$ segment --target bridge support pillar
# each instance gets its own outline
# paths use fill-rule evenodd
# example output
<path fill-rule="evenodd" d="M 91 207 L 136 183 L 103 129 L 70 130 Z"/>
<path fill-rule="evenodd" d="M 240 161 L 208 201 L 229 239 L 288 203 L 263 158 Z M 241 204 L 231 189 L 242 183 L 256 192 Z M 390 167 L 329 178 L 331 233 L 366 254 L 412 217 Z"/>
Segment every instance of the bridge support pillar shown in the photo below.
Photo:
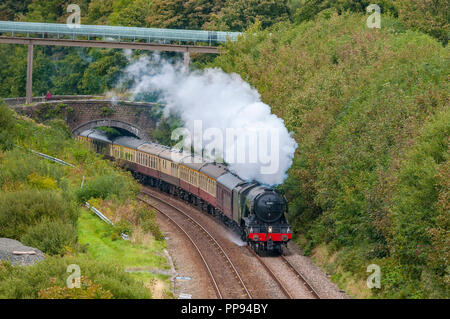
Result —
<path fill-rule="evenodd" d="M 184 52 L 184 66 L 188 69 L 189 69 L 190 61 L 190 55 L 189 51 L 185 51 L 187 52 Z"/>
<path fill-rule="evenodd" d="M 33 79 L 32 81 L 33 73 L 33 63 L 34 47 L 31 43 L 28 46 L 28 55 L 27 70 L 27 74 L 26 95 L 26 103 L 31 105 L 32 101 L 32 85 Z"/>

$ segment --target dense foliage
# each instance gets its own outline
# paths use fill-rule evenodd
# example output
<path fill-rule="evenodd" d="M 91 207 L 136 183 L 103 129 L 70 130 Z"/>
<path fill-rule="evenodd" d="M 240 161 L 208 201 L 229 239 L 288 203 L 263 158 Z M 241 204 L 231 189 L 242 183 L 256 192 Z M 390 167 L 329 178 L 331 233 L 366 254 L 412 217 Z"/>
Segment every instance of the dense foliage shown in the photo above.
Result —
<path fill-rule="evenodd" d="M 13 112 L 6 107 L 2 107 L 0 102 L 0 150 L 4 150 L 12 148 L 13 144 L 13 133 L 15 126 L 15 120 L 13 116 Z"/>
<path fill-rule="evenodd" d="M 13 267 L 7 262 L 0 263 L 0 298 L 15 299 L 42 298 L 110 298 L 112 297 L 120 299 L 127 298 L 151 298 L 150 293 L 142 284 L 129 276 L 122 267 L 82 256 L 80 257 L 66 256 L 62 258 L 56 257 L 48 257 L 43 261 L 38 263 L 32 267 Z M 81 288 L 72 290 L 68 289 L 64 289 L 68 275 L 67 267 L 72 264 L 78 264 L 84 275 Z"/>
<path fill-rule="evenodd" d="M 27 118 L 20 117 L 4 105 L 0 105 L 0 144 L 0 237 L 16 239 L 28 246 L 37 248 L 45 253 L 46 259 L 38 264 L 28 267 L 13 267 L 7 262 L 0 263 L 0 298 L 148 298 L 152 295 L 141 279 L 132 277 L 123 270 L 122 260 L 109 257 L 113 252 L 93 257 L 93 252 L 80 229 L 89 227 L 86 223 L 99 223 L 104 226 L 102 221 L 83 210 L 90 218 L 80 218 L 80 208 L 83 201 L 107 200 L 117 214 L 117 226 L 110 230 L 117 232 L 115 240 L 121 239 L 121 234 L 126 233 L 133 237 L 133 243 L 124 241 L 121 255 L 126 256 L 129 251 L 146 252 L 146 265 L 156 264 L 160 267 L 164 266 L 166 261 L 157 254 L 164 246 L 164 237 L 158 227 L 154 213 L 141 205 L 137 205 L 134 198 L 138 190 L 138 184 L 128 173 L 118 169 L 111 163 L 104 160 L 81 144 L 74 141 L 65 123 L 52 117 L 58 117 L 58 112 L 49 112 L 50 117 L 44 116 L 45 124 L 38 124 Z M 66 269 L 68 264 L 78 264 L 82 269 L 82 287 L 78 290 L 65 288 Z M 65 160 L 76 165 L 76 168 L 64 166 L 42 159 L 27 149 L 33 149 Z M 99 239 L 100 233 L 94 233 L 90 239 L 105 243 L 112 241 L 107 235 Z M 142 245 L 140 237 L 146 239 L 146 245 Z M 130 230 L 124 229 L 125 224 Z"/>
<path fill-rule="evenodd" d="M 408 30 L 394 18 L 384 18 L 382 30 L 371 30 L 366 27 L 364 16 L 345 13 L 339 15 L 329 8 L 313 20 L 298 25 L 280 24 L 270 30 L 252 29 L 247 36 L 234 44 L 227 44 L 222 55 L 212 64 L 230 72 L 236 72 L 258 89 L 264 101 L 270 104 L 273 112 L 283 118 L 288 128 L 294 132 L 299 146 L 289 177 L 282 187 L 291 203 L 290 218 L 307 252 L 313 252 L 318 245 L 326 243 L 332 253 L 336 254 L 335 268 L 366 278 L 366 266 L 371 263 L 383 265 L 382 288 L 379 295 L 402 297 L 433 296 L 448 297 L 448 264 L 449 252 L 445 245 L 448 241 L 448 189 L 445 177 L 448 172 L 448 140 L 450 125 L 448 91 L 449 51 L 429 36 Z"/>
<path fill-rule="evenodd" d="M 301 3 L 293 16 L 293 21 L 302 22 L 310 20 L 314 18 L 322 11 L 330 8 L 334 9 L 340 14 L 347 11 L 363 13 L 370 4 L 375 3 L 380 6 L 381 12 L 383 16 L 389 15 L 397 17 L 409 27 L 415 29 L 425 32 L 437 38 L 442 42 L 446 44 L 448 41 L 450 22 L 450 2 L 446 0 L 379 0 L 375 2 L 367 0 L 353 1 L 355 0 L 300 0 Z"/>
<path fill-rule="evenodd" d="M 78 190 L 75 194 L 80 202 L 85 202 L 91 198 L 97 198 L 108 199 L 114 197 L 122 200 L 127 198 L 138 193 L 139 189 L 135 183 L 131 183 L 127 180 L 123 179 L 119 176 L 115 175 L 104 175 L 97 178 L 86 183 L 83 188 Z"/>

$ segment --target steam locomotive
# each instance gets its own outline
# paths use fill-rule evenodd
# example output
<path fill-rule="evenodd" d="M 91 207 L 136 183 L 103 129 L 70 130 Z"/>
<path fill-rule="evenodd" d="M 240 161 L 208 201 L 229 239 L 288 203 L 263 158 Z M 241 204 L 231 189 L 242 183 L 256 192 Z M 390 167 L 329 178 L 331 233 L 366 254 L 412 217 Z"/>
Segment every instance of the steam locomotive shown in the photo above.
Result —
<path fill-rule="evenodd" d="M 228 170 L 225 164 L 206 161 L 202 158 L 155 143 L 125 136 L 109 139 L 103 132 L 96 130 L 89 130 L 80 134 L 76 139 L 87 144 L 91 149 L 101 154 L 106 158 L 117 161 L 120 165 L 130 170 L 135 178 L 144 183 L 197 205 L 210 214 L 217 216 L 228 226 L 238 230 L 243 241 L 248 243 L 258 254 L 281 254 L 283 248 L 292 237 L 290 226 L 285 216 L 288 207 L 286 199 L 273 189 L 255 182 L 246 182 Z"/>

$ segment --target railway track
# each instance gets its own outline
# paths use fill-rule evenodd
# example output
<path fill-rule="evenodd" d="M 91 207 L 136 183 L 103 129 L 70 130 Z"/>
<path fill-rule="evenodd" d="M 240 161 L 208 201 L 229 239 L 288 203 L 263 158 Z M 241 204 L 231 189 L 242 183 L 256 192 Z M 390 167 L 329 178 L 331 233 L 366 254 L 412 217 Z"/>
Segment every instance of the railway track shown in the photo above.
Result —
<path fill-rule="evenodd" d="M 288 266 L 297 278 L 302 282 L 304 287 L 309 291 L 314 299 L 320 299 L 320 296 L 314 288 L 306 279 L 300 271 L 298 271 L 286 257 L 282 255 L 280 257 L 284 263 Z"/>
<path fill-rule="evenodd" d="M 143 189 L 140 196 L 137 198 L 156 209 L 160 213 L 165 216 L 180 229 L 187 236 L 198 252 L 206 268 L 216 292 L 218 298 L 245 298 L 252 299 L 252 296 L 232 261 L 222 247 L 217 241 L 206 229 L 187 213 L 158 196 Z M 235 278 L 235 280 L 230 280 L 230 278 Z"/>
<path fill-rule="evenodd" d="M 248 250 L 253 254 L 255 258 L 257 258 L 260 263 L 263 267 L 269 274 L 274 280 L 278 286 L 285 296 L 289 299 L 293 299 L 293 297 L 289 292 L 284 286 L 279 279 L 275 274 L 270 267 L 267 266 L 267 265 L 258 254 L 254 252 L 251 248 L 247 246 Z"/>
<path fill-rule="evenodd" d="M 209 266 L 199 248 L 195 243 L 191 236 L 172 218 L 161 210 L 152 205 L 151 204 L 152 207 L 164 216 L 169 220 L 187 237 L 198 253 L 207 271 L 213 286 L 217 296 L 219 299 L 223 299 L 223 297 L 219 289 L 216 281 L 213 275 Z M 145 199 L 138 197 L 138 199 L 150 205 Z"/>
<path fill-rule="evenodd" d="M 248 249 L 252 255 L 256 258 L 276 284 L 281 292 L 289 299 L 302 298 L 320 299 L 320 296 L 314 288 L 303 275 L 285 256 L 262 258 L 247 246 Z M 172 204 L 166 199 L 159 198 L 156 193 L 157 192 L 150 189 L 145 192 L 145 187 L 143 192 L 147 195 L 160 200 L 175 208 L 178 212 L 182 210 Z M 287 280 L 278 274 L 279 272 L 279 268 L 284 266 L 286 268 L 286 272 L 289 272 L 293 275 L 288 277 L 291 279 L 295 277 L 295 281 Z M 207 214 L 205 215 L 217 222 L 218 220 Z M 198 210 L 197 207 L 190 204 L 189 207 Z M 173 203 L 176 201 L 174 197 L 169 199 Z M 192 219 L 192 217 L 183 212 L 181 213 Z M 292 285 L 292 281 L 297 283 L 296 285 Z M 290 281 L 291 285 L 288 285 Z M 148 192 L 151 190 L 152 193 Z M 223 253 L 225 253 L 222 248 Z"/>
<path fill-rule="evenodd" d="M 271 261 L 277 259 L 282 261 L 290 270 L 293 274 L 295 278 L 297 278 L 301 285 L 309 292 L 310 296 L 314 299 L 320 299 L 319 295 L 314 288 L 310 285 L 306 279 L 289 261 L 284 255 L 279 257 L 269 257 Z M 285 296 L 289 299 L 294 299 L 297 297 L 293 293 L 289 291 L 283 281 L 267 263 L 265 259 L 261 257 L 249 247 L 247 247 L 250 252 L 255 256 L 263 267 L 269 274 L 274 280 L 278 286 Z"/>

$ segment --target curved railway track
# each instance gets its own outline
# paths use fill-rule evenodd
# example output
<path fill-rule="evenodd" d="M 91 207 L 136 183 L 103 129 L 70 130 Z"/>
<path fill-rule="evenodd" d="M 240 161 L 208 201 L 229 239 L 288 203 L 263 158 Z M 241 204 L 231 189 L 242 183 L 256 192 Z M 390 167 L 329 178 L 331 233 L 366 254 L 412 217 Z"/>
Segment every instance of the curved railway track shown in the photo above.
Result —
<path fill-rule="evenodd" d="M 277 257 L 269 257 L 275 259 L 281 259 L 283 263 L 287 266 L 294 275 L 300 282 L 300 283 L 309 293 L 313 299 L 320 299 L 319 295 L 314 288 L 310 285 L 306 279 L 289 261 L 286 257 L 282 255 L 283 256 Z M 288 290 L 286 286 L 282 281 L 272 269 L 265 261 L 265 260 L 261 257 L 249 247 L 247 246 L 248 250 L 257 258 L 260 263 L 269 274 L 274 280 L 280 289 L 287 298 L 291 299 L 295 299 L 294 294 Z"/>
<path fill-rule="evenodd" d="M 270 267 L 268 267 L 266 263 L 263 261 L 261 257 L 248 246 L 247 245 L 248 250 L 254 255 L 263 267 L 269 274 L 274 280 L 278 286 L 285 296 L 289 299 L 293 299 L 293 297 L 289 292 L 284 286 L 279 279 L 275 274 Z"/>
<path fill-rule="evenodd" d="M 223 297 L 219 289 L 216 281 L 213 275 L 209 266 L 199 248 L 195 243 L 191 236 L 172 218 L 167 214 L 161 210 L 152 205 L 149 204 L 145 199 L 138 197 L 138 199 L 146 203 L 152 207 L 164 216 L 169 220 L 187 237 L 198 253 L 208 273 L 217 296 L 219 299 L 223 299 Z"/>
<path fill-rule="evenodd" d="M 283 261 L 291 270 L 295 275 L 303 284 L 303 285 L 310 293 L 314 299 L 320 299 L 320 296 L 314 288 L 306 279 L 301 272 L 296 269 L 292 264 L 285 256 L 281 255 L 280 257 Z"/>
<path fill-rule="evenodd" d="M 140 195 L 139 199 L 154 208 L 160 213 L 168 218 L 187 236 L 198 252 L 208 272 L 216 292 L 218 298 L 253 298 L 232 261 L 222 247 L 212 235 L 199 223 L 181 209 L 152 193 L 148 192 L 145 189 L 140 192 L 146 196 Z M 157 203 L 150 202 L 149 198 L 154 199 Z M 234 277 L 236 280 L 229 280 Z M 164 210 L 161 206 L 164 206 Z"/>
<path fill-rule="evenodd" d="M 269 259 L 263 258 L 258 255 L 251 249 L 247 246 L 248 249 L 252 255 L 256 258 L 276 284 L 282 293 L 289 299 L 299 298 L 299 294 L 305 298 L 320 299 L 320 296 L 314 288 L 303 275 L 285 256 L 275 257 L 269 257 Z M 296 289 L 289 289 L 274 269 L 279 267 L 268 266 L 267 261 L 274 264 L 279 263 L 280 265 L 284 265 L 297 281 Z M 145 187 L 143 193 L 162 202 L 180 212 L 186 217 L 193 220 L 193 218 L 166 200 L 156 195 L 152 188 L 145 192 Z M 212 239 L 213 237 L 199 223 L 195 221 L 199 227 L 205 231 Z M 222 253 L 228 257 L 225 252 L 215 239 L 214 240 L 221 249 Z M 211 215 L 205 214 L 205 215 L 217 222 L 218 220 Z M 188 206 L 198 210 L 198 207 L 189 204 Z M 174 197 L 169 199 L 175 201 Z M 152 193 L 148 192 L 152 189 Z M 242 279 L 239 280 L 243 283 Z"/>

